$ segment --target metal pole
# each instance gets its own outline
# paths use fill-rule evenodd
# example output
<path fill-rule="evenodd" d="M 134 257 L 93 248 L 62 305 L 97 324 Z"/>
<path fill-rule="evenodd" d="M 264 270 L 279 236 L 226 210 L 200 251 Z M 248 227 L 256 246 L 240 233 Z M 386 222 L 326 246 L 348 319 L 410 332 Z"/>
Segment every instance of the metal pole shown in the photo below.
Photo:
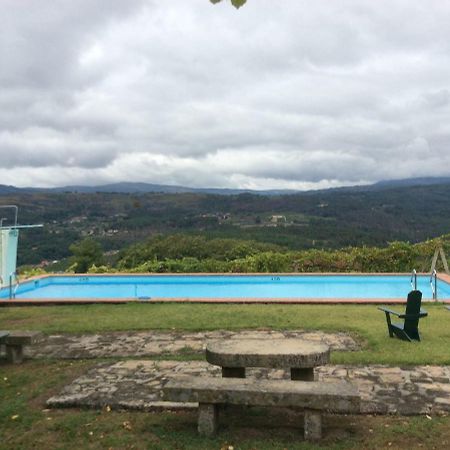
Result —
<path fill-rule="evenodd" d="M 411 279 L 410 281 L 411 287 L 415 290 L 417 290 L 417 273 L 415 269 L 414 268 L 411 275 Z M 413 283 L 414 280 L 414 285 Z"/>
<path fill-rule="evenodd" d="M 14 227 L 17 227 L 18 215 L 18 206 L 16 205 L 1 205 L 0 208 L 13 208 L 15 210 L 14 219 Z"/>
<path fill-rule="evenodd" d="M 437 302 L 437 273 L 434 274 L 435 278 L 434 280 L 435 286 L 435 299 Z"/>

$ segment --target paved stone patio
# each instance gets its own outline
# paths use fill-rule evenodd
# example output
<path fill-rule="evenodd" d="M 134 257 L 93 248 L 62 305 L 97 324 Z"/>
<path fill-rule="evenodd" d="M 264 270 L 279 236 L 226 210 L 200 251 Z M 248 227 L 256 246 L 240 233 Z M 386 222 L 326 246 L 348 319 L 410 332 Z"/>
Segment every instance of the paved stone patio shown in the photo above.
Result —
<path fill-rule="evenodd" d="M 28 356 L 35 358 L 79 359 L 100 358 L 132 358 L 125 361 L 105 362 L 99 364 L 64 388 L 60 393 L 48 400 L 48 407 L 64 407 L 79 406 L 97 408 L 105 407 L 147 410 L 166 408 L 195 408 L 197 404 L 176 404 L 162 401 L 161 388 L 167 380 L 176 375 L 221 376 L 220 368 L 209 364 L 205 361 L 172 361 L 170 355 L 185 353 L 202 353 L 208 340 L 244 338 L 271 339 L 300 337 L 329 345 L 333 351 L 354 351 L 360 348 L 351 336 L 341 333 L 327 333 L 321 332 L 252 330 L 238 332 L 222 331 L 190 333 L 168 332 L 153 332 L 108 333 L 92 335 L 61 335 L 49 336 L 38 346 L 27 349 Z M 411 368 L 390 367 L 377 365 L 361 366 L 326 365 L 316 369 L 316 379 L 325 381 L 348 380 L 356 384 L 362 396 L 362 412 L 380 414 L 444 414 L 450 412 L 450 366 L 419 366 Z M 278 379 L 289 379 L 290 373 L 284 370 L 248 369 L 247 377 Z M 159 361 L 142 360 L 143 357 L 167 355 L 167 360 Z"/>
<path fill-rule="evenodd" d="M 241 332 L 225 331 L 197 332 L 186 333 L 174 332 L 114 332 L 86 335 L 53 335 L 46 337 L 39 346 L 29 347 L 26 352 L 29 357 L 38 358 L 73 359 L 112 358 L 140 358 L 167 354 L 186 353 L 203 353 L 207 340 L 245 338 L 268 339 L 287 338 L 300 338 L 326 344 L 334 351 L 354 351 L 360 348 L 351 336 L 344 333 L 326 333 L 318 331 L 310 332 L 300 330 L 295 331 L 246 330 Z"/>
<path fill-rule="evenodd" d="M 146 361 L 131 360 L 100 364 L 64 388 L 60 394 L 49 399 L 48 407 L 70 407 L 74 406 L 124 408 L 143 410 L 167 408 L 174 409 L 198 406 L 195 404 L 178 404 L 161 401 L 161 388 L 167 380 L 174 376 L 183 375 L 206 376 L 221 376 L 220 368 L 201 361 L 180 362 L 176 361 Z M 441 414 L 450 412 L 450 367 L 430 366 L 420 366 L 410 369 L 382 366 L 357 366 L 327 365 L 316 369 L 316 378 L 324 381 L 349 380 L 356 384 L 362 396 L 361 411 L 365 413 L 414 415 L 419 414 Z M 248 377 L 276 379 L 289 379 L 290 373 L 284 370 L 248 369 Z"/>

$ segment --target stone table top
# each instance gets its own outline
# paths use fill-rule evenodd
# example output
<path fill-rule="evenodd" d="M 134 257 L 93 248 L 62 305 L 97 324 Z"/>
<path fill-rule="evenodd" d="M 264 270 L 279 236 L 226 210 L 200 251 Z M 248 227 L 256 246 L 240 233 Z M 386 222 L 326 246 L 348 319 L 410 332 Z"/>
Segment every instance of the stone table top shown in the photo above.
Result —
<path fill-rule="evenodd" d="M 311 368 L 329 363 L 330 359 L 330 347 L 324 344 L 301 339 L 289 338 L 284 339 L 229 339 L 225 340 L 208 342 L 206 346 L 206 360 L 211 364 L 229 368 L 240 367 L 295 368 Z"/>

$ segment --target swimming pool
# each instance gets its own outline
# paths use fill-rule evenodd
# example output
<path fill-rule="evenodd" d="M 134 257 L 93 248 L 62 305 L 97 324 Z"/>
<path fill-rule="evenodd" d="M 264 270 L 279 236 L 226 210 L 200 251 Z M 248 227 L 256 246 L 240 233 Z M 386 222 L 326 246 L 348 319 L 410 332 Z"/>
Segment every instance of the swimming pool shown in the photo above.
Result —
<path fill-rule="evenodd" d="M 258 299 L 262 300 L 273 299 L 284 300 L 308 299 L 312 301 L 319 299 L 372 300 L 397 299 L 404 300 L 411 289 L 410 275 L 279 275 L 272 275 L 98 275 L 76 276 L 46 276 L 21 283 L 16 290 L 15 299 L 130 299 L 146 301 L 159 300 L 187 300 L 191 299 L 206 300 L 222 299 L 239 300 Z M 417 288 L 422 291 L 424 299 L 433 299 L 429 276 L 417 276 Z M 438 300 L 450 300 L 450 284 L 439 278 L 437 284 Z M 9 299 L 9 289 L 0 289 L 0 299 Z"/>

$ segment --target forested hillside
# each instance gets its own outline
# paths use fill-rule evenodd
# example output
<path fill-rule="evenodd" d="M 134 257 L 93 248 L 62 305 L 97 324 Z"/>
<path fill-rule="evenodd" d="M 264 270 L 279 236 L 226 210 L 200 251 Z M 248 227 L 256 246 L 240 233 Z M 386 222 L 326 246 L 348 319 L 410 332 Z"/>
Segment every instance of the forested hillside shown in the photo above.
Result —
<path fill-rule="evenodd" d="M 175 234 L 200 235 L 206 239 L 229 238 L 276 245 L 280 250 L 323 249 L 337 249 L 350 246 L 369 246 L 386 247 L 391 241 L 419 242 L 448 233 L 450 229 L 450 183 L 438 185 L 413 186 L 378 189 L 352 189 L 314 191 L 291 195 L 267 196 L 247 194 L 225 196 L 193 193 L 175 194 L 150 193 L 140 194 L 98 193 L 11 193 L 0 196 L 1 203 L 19 205 L 19 223 L 44 223 L 44 229 L 22 230 L 19 248 L 19 264 L 36 264 L 44 260 L 59 260 L 70 255 L 69 245 L 88 237 L 98 241 L 106 253 L 113 254 L 129 246 L 134 246 L 154 236 Z"/>

